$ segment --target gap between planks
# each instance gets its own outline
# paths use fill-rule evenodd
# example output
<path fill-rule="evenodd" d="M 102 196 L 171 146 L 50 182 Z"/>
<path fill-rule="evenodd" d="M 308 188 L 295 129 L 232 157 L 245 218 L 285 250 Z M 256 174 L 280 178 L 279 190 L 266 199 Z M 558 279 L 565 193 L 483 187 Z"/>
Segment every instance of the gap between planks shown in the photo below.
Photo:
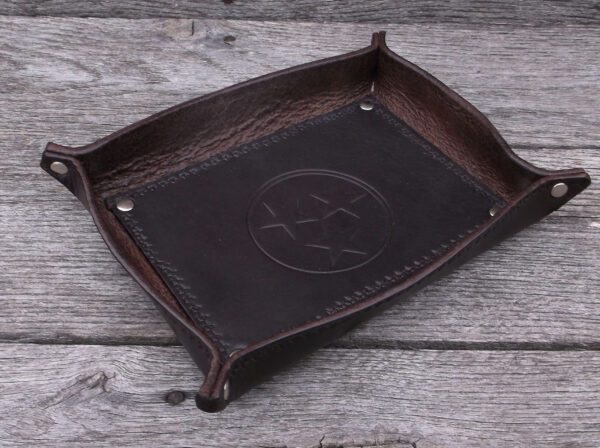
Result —
<path fill-rule="evenodd" d="M 475 27 L 502 25 L 534 26 L 587 24 L 592 25 L 600 23 L 597 2 L 592 0 L 554 1 L 535 0 L 524 3 L 518 0 L 493 1 L 477 0 L 457 0 L 450 2 L 440 2 L 433 0 L 371 0 L 367 2 L 354 0 L 339 0 L 335 2 L 325 2 L 317 0 L 298 0 L 291 2 L 284 0 L 179 0 L 175 3 L 162 0 L 126 0 L 118 2 L 99 2 L 91 0 L 22 0 L 18 2 L 7 0 L 0 0 L 0 15 L 114 18 L 174 18 L 197 17 L 217 19 L 339 22 L 401 23 L 418 24 L 445 23 L 457 26 L 464 25 Z"/>
<path fill-rule="evenodd" d="M 600 351 L 600 341 L 595 340 L 586 342 L 502 341 L 450 341 L 438 340 L 358 340 L 343 338 L 329 344 L 321 349 L 362 350 L 386 350 L 417 351 L 428 350 L 451 351 L 542 351 L 549 352 L 572 351 Z M 105 338 L 66 337 L 50 338 L 20 337 L 16 335 L 0 335 L 0 344 L 46 345 L 51 346 L 94 346 L 117 347 L 137 346 L 144 347 L 181 347 L 181 343 L 173 338 L 166 338 L 162 340 L 138 338 L 113 338 L 109 335 Z"/>

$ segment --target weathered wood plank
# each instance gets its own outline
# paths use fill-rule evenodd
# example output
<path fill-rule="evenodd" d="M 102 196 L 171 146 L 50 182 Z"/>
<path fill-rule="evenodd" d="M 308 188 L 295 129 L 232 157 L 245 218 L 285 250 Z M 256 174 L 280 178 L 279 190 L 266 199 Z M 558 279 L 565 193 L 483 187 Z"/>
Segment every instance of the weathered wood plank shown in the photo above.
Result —
<path fill-rule="evenodd" d="M 198 386 L 199 375 L 182 347 L 49 346 L 24 344 L 1 344 L 0 352 L 0 408 L 7 410 L 0 421 L 0 438 L 4 447 L 23 446 L 63 446 L 76 441 L 77 446 L 111 447 L 120 446 L 284 447 L 348 447 L 414 444 L 418 447 L 532 447 L 596 447 L 600 436 L 600 352 L 530 352 L 355 350 L 332 349 L 320 351 L 241 398 L 220 414 L 205 414 L 195 409 L 192 397 Z M 165 402 L 165 395 L 172 390 L 183 390 L 189 398 L 175 406 Z"/>
<path fill-rule="evenodd" d="M 358 48 L 369 42 L 370 26 L 333 23 L 325 32 L 321 25 L 310 24 L 195 21 L 195 34 L 191 36 L 191 20 L 107 20 L 0 18 L 0 59 L 12 69 L 0 71 L 0 151 L 5 169 L 0 179 L 0 289 L 0 337 L 6 340 L 126 342 L 172 344 L 174 337 L 152 306 L 109 254 L 84 210 L 64 189 L 37 168 L 42 147 L 49 138 L 65 144 L 83 144 L 174 103 L 276 69 Z M 600 302 L 598 294 L 600 197 L 596 184 L 553 217 L 478 259 L 471 265 L 359 329 L 341 345 L 432 346 L 439 344 L 541 344 L 596 347 L 600 336 L 597 331 Z M 550 168 L 585 166 L 596 179 L 600 173 L 600 134 L 598 85 L 600 32 L 593 28 L 459 31 L 450 26 L 434 25 L 425 33 L 413 26 L 395 26 L 390 29 L 390 45 L 452 84 L 489 115 L 525 159 Z M 238 36 L 233 45 L 222 43 L 225 35 Z"/>
<path fill-rule="evenodd" d="M 313 0 L 297 0 L 293 2 L 282 0 L 224 0 L 220 1 L 198 0 L 179 0 L 175 2 L 168 0 L 104 2 L 65 0 L 22 0 L 18 2 L 2 0 L 0 4 L 0 14 L 11 15 L 42 16 L 114 17 L 131 18 L 165 17 L 178 18 L 188 17 L 230 19 L 263 20 L 279 20 L 344 22 L 405 23 L 444 23 L 478 25 L 507 24 L 531 25 L 562 24 L 599 24 L 598 1 L 582 0 L 565 2 L 557 0 L 521 2 L 517 0 L 501 1 L 468 1 L 438 2 L 431 0 L 408 0 L 400 2 L 389 0 L 373 0 L 369 1 L 343 0 L 328 2 Z"/>
<path fill-rule="evenodd" d="M 364 350 L 324 349 L 254 391 L 220 415 L 205 415 L 194 409 L 192 398 L 200 376 L 181 347 L 119 347 L 0 344 L 0 445 L 5 446 L 216 446 L 388 446 L 424 448 L 438 446 L 596 446 L 600 436 L 600 352 L 519 352 Z M 0 23 L 0 60 L 10 69 L 0 71 L 0 154 L 4 163 L 0 191 L 0 339 L 25 341 L 175 344 L 174 336 L 149 302 L 108 253 L 81 206 L 36 166 L 46 139 L 79 145 L 177 102 L 279 68 L 357 48 L 366 43 L 373 26 L 153 20 L 147 21 L 1 18 Z M 599 348 L 600 299 L 599 198 L 597 186 L 552 217 L 507 242 L 336 343 L 338 347 L 564 348 Z M 595 178 L 600 173 L 598 99 L 600 33 L 592 27 L 482 30 L 476 26 L 492 17 L 452 17 L 463 3 L 426 20 L 428 2 L 416 13 L 417 3 L 409 2 L 400 8 L 412 8 L 414 21 L 449 23 L 424 27 L 410 25 L 390 27 L 390 45 L 445 80 L 486 112 L 523 157 L 546 167 L 585 166 Z M 496 24 L 509 17 L 512 23 L 597 23 L 597 16 L 577 18 L 574 10 L 585 3 L 552 3 L 539 18 L 519 5 L 493 15 L 497 4 L 488 9 Z M 129 2 L 117 14 L 161 14 L 168 2 Z M 177 407 L 164 402 L 166 392 L 183 389 L 189 398 Z M 61 7 L 69 15 L 69 2 L 23 2 L 19 6 Z M 222 42 L 225 35 L 237 36 L 232 46 Z M 126 10 L 133 3 L 140 11 Z"/>
<path fill-rule="evenodd" d="M 51 137 L 73 145 L 84 144 L 168 106 L 265 73 L 363 47 L 370 42 L 373 25 L 332 24 L 326 29 L 320 24 L 234 22 L 235 21 L 56 19 L 0 18 L 0 58 L 7 69 L 0 74 L 3 106 L 0 110 L 0 120 L 7 134 L 39 138 L 39 144 Z M 492 119 L 509 143 L 519 146 L 545 146 L 558 149 L 587 146 L 597 148 L 600 140 L 600 99 L 596 91 L 600 78 L 600 30 L 596 27 L 521 29 L 457 29 L 450 25 L 431 25 L 426 28 L 409 25 L 387 26 L 391 48 L 437 76 L 471 101 Z M 231 45 L 222 41 L 228 34 L 237 38 Z"/>

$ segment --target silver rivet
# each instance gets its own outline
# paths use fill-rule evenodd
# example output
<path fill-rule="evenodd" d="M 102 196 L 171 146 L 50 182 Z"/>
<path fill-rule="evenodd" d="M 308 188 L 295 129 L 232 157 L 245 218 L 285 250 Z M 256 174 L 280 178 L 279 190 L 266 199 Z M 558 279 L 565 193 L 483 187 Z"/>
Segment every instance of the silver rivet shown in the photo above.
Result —
<path fill-rule="evenodd" d="M 68 169 L 67 165 L 62 162 L 59 161 L 55 161 L 50 164 L 50 170 L 57 174 L 62 175 L 67 174 L 69 170 Z"/>
<path fill-rule="evenodd" d="M 360 107 L 362 110 L 369 111 L 373 109 L 374 107 L 374 106 L 373 102 L 367 100 L 360 103 Z"/>
<path fill-rule="evenodd" d="M 229 380 L 227 380 L 223 387 L 223 399 L 227 401 L 229 398 L 230 393 L 230 389 Z"/>
<path fill-rule="evenodd" d="M 551 192 L 552 197 L 559 198 L 564 196 L 568 191 L 568 186 L 564 183 L 561 182 L 556 184 L 552 187 Z"/>
<path fill-rule="evenodd" d="M 492 218 L 493 217 L 498 213 L 499 209 L 498 207 L 493 207 L 489 210 L 489 214 Z"/>
<path fill-rule="evenodd" d="M 125 198 L 123 198 L 118 201 L 116 205 L 118 210 L 124 212 L 126 212 L 131 211 L 134 207 L 134 203 L 131 199 Z"/>

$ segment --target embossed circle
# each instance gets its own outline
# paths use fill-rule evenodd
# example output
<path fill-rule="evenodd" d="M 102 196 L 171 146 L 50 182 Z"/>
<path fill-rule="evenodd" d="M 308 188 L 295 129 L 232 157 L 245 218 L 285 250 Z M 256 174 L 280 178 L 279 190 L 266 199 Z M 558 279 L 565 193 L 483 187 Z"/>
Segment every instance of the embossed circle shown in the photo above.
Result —
<path fill-rule="evenodd" d="M 364 181 L 342 173 L 326 170 L 300 170 L 282 174 L 264 184 L 253 196 L 247 213 L 247 223 L 250 234 L 258 248 L 272 260 L 285 267 L 309 273 L 333 273 L 351 270 L 369 263 L 383 251 L 390 239 L 392 226 L 392 212 L 382 195 Z"/>

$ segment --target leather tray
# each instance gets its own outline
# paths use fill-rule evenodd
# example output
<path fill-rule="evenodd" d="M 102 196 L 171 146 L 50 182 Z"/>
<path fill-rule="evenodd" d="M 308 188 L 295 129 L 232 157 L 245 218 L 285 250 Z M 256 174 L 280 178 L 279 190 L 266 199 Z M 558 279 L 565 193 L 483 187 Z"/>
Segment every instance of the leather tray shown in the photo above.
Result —
<path fill-rule="evenodd" d="M 206 377 L 195 399 L 199 408 L 216 412 L 282 367 L 338 337 L 364 319 L 442 275 L 497 242 L 544 217 L 587 187 L 590 181 L 583 169 L 551 171 L 536 168 L 517 157 L 483 114 L 435 78 L 388 50 L 382 32 L 374 34 L 371 45 L 361 50 L 271 74 L 175 106 L 84 147 L 70 148 L 49 143 L 42 157 L 42 167 L 72 191 L 88 209 L 112 252 L 155 302 Z"/>

